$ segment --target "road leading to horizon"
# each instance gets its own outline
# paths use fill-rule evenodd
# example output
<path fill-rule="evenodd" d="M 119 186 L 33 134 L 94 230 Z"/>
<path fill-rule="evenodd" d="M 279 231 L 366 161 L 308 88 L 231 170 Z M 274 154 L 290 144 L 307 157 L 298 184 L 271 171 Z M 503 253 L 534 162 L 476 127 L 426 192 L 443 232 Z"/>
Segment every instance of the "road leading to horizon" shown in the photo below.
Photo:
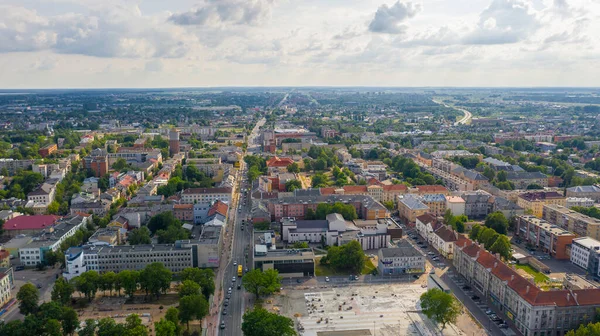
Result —
<path fill-rule="evenodd" d="M 454 106 L 448 105 L 440 101 L 439 101 L 432 99 L 433 102 L 444 106 L 448 108 L 451 108 L 461 112 L 464 114 L 463 118 L 462 118 L 458 121 L 454 123 L 455 126 L 461 124 L 469 124 L 472 118 L 472 113 L 468 111 L 465 109 Z"/>

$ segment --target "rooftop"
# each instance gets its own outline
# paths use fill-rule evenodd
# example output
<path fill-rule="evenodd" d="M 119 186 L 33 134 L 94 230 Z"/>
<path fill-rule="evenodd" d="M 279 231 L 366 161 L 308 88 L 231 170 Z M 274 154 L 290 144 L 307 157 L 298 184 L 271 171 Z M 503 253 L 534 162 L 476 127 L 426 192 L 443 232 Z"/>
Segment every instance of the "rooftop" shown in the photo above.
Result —
<path fill-rule="evenodd" d="M 393 248 L 384 248 L 380 249 L 381 254 L 383 258 L 409 257 L 414 257 L 423 256 L 423 254 L 419 251 L 410 243 L 404 239 L 402 239 L 397 242 L 397 247 Z"/>
<path fill-rule="evenodd" d="M 3 226 L 3 230 L 40 230 L 53 225 L 57 222 L 60 217 L 52 215 L 34 215 L 32 216 L 19 216 L 11 219 L 5 222 Z"/>
<path fill-rule="evenodd" d="M 429 207 L 415 197 L 409 194 L 403 197 L 399 197 L 399 202 L 403 204 L 407 207 L 412 210 L 425 210 L 429 209 Z"/>
<path fill-rule="evenodd" d="M 548 199 L 557 199 L 564 198 L 564 196 L 555 191 L 550 191 L 548 192 L 532 192 L 521 194 L 520 193 L 519 197 L 525 200 L 530 202 L 543 200 Z"/>
<path fill-rule="evenodd" d="M 577 238 L 573 239 L 573 244 L 577 244 L 582 246 L 588 249 L 593 249 L 597 247 L 600 247 L 600 241 L 598 241 L 589 237 L 580 237 L 582 238 Z"/>

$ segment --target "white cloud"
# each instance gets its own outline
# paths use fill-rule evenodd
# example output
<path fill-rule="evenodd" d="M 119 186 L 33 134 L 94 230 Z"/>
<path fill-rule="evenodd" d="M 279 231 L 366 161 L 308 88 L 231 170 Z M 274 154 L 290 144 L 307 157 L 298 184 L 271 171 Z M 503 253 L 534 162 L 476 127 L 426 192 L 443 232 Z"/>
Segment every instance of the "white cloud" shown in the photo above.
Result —
<path fill-rule="evenodd" d="M 199 6 L 189 11 L 172 15 L 168 20 L 179 25 L 214 25 L 225 24 L 248 25 L 257 25 L 263 23 L 269 19 L 274 1 L 275 0 L 204 0 Z"/>
<path fill-rule="evenodd" d="M 421 10 L 421 6 L 411 2 L 403 3 L 398 1 L 390 7 L 385 4 L 381 5 L 377 10 L 372 20 L 368 26 L 369 31 L 376 33 L 399 34 L 404 33 L 407 29 L 405 25 L 400 24 L 413 17 Z"/>

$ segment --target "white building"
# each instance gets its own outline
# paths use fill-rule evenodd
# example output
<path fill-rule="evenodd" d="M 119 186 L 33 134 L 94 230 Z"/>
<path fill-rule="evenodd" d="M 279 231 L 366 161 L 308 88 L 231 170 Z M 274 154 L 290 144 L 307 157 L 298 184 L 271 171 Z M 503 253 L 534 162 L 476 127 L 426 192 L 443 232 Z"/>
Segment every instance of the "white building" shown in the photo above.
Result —
<path fill-rule="evenodd" d="M 453 259 L 454 249 L 454 244 L 458 239 L 458 233 L 448 226 L 442 225 L 437 230 L 433 232 L 431 241 L 431 245 L 442 255 L 446 258 Z"/>
<path fill-rule="evenodd" d="M 0 270 L 0 307 L 4 306 L 7 303 L 11 300 L 12 296 L 11 292 L 12 292 L 14 274 L 13 276 L 12 272 L 12 268 L 9 268 L 5 270 Z"/>
<path fill-rule="evenodd" d="M 447 209 L 451 210 L 452 214 L 455 216 L 460 216 L 465 214 L 465 201 L 462 197 L 458 196 L 450 196 L 446 197 L 446 205 Z"/>
<path fill-rule="evenodd" d="M 596 274 L 598 269 L 598 256 L 600 253 L 600 242 L 594 239 L 587 237 L 573 239 L 571 247 L 571 252 L 570 259 L 572 263 L 584 269 L 589 271 L 593 274 Z"/>
<path fill-rule="evenodd" d="M 27 200 L 36 203 L 48 206 L 54 199 L 56 190 L 55 185 L 44 183 L 43 185 L 35 190 L 31 191 L 27 196 Z"/>
<path fill-rule="evenodd" d="M 425 270 L 425 257 L 423 253 L 419 251 L 411 244 L 403 239 L 398 242 L 397 247 L 393 248 L 383 248 L 378 251 L 378 270 L 381 275 L 398 275 L 410 273 L 423 273 Z"/>
<path fill-rule="evenodd" d="M 416 229 L 420 236 L 424 238 L 428 243 L 431 243 L 433 234 L 435 230 L 437 230 L 439 226 L 438 221 L 433 215 L 427 213 L 417 217 L 416 220 Z"/>
<path fill-rule="evenodd" d="M 570 208 L 575 207 L 590 207 L 594 206 L 594 200 L 590 198 L 584 197 L 583 198 L 579 197 L 570 197 L 566 198 L 566 204 L 565 206 L 570 209 Z"/>

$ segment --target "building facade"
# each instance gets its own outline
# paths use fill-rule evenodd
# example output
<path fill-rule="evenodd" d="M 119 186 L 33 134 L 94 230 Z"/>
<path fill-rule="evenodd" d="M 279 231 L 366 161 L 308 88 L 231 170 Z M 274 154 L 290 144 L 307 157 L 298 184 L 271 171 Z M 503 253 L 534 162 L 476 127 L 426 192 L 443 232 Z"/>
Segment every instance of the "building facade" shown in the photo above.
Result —
<path fill-rule="evenodd" d="M 517 205 L 521 207 L 527 211 L 528 209 L 535 216 L 542 219 L 544 205 L 556 205 L 565 206 L 566 202 L 566 198 L 558 193 L 553 191 L 549 192 L 532 192 L 521 194 L 517 197 Z"/>
<path fill-rule="evenodd" d="M 383 248 L 378 251 L 378 270 L 381 275 L 398 275 L 414 273 L 421 273 L 425 272 L 425 256 L 407 241 L 403 239 L 398 242 L 397 247 L 389 248 Z"/>
<path fill-rule="evenodd" d="M 535 246 L 556 259 L 569 259 L 568 249 L 576 235 L 568 231 L 550 223 L 543 219 L 530 215 L 521 215 L 516 218 L 515 236 L 521 237 L 525 241 Z"/>

